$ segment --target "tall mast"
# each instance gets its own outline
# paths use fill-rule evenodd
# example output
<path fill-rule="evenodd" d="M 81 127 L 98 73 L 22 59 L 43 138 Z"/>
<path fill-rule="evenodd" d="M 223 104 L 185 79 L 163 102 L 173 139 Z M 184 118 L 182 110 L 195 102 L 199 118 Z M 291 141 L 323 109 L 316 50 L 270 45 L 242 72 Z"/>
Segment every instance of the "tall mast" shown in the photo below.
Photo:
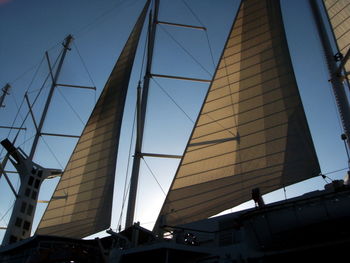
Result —
<path fill-rule="evenodd" d="M 148 39 L 147 56 L 146 73 L 144 78 L 144 82 L 143 87 L 142 94 L 140 97 L 138 90 L 138 100 L 137 104 L 138 109 L 137 128 L 137 136 L 135 148 L 135 152 L 133 162 L 133 166 L 132 170 L 130 188 L 127 213 L 125 226 L 126 228 L 132 226 L 134 218 L 137 191 L 141 157 L 141 153 L 143 137 L 145 120 L 147 106 L 149 86 L 150 82 L 151 75 L 151 71 L 153 56 L 154 46 L 156 31 L 156 26 L 158 18 L 159 0 L 154 0 L 154 14 L 152 19 L 152 12 L 150 12 L 149 22 Z M 139 98 L 141 97 L 141 101 Z"/>
<path fill-rule="evenodd" d="M 315 0 L 310 0 L 310 2 L 315 19 L 322 45 L 328 69 L 330 76 L 330 80 L 338 109 L 344 132 L 346 136 L 347 144 L 348 148 L 350 148 L 350 111 L 348 99 L 347 99 L 344 86 L 341 78 L 340 73 L 342 70 L 337 64 L 334 53 L 332 48 L 331 41 L 326 31 L 324 21 L 323 21 L 319 7 Z"/>
<path fill-rule="evenodd" d="M 57 81 L 60 74 L 67 51 L 71 49 L 69 47 L 73 39 L 72 35 L 68 35 L 65 40 L 63 44 L 63 51 L 60 59 L 58 65 L 57 69 L 54 75 L 53 74 L 51 66 L 48 55 L 46 51 L 46 56 L 48 63 L 51 76 L 52 80 L 52 82 L 48 97 L 38 126 L 36 132 L 31 150 L 29 155 L 29 159 L 32 160 L 34 156 L 41 133 L 42 129 L 48 110 L 55 89 L 57 85 Z"/>

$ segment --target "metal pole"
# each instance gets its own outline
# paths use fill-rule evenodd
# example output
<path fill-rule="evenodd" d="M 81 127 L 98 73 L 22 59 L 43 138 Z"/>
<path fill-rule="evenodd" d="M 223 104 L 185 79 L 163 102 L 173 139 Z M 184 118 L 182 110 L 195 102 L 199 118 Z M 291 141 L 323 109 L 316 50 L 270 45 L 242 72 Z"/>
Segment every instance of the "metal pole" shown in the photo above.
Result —
<path fill-rule="evenodd" d="M 336 60 L 335 60 L 330 40 L 325 28 L 324 22 L 323 22 L 320 10 L 316 1 L 314 0 L 310 0 L 311 8 L 312 8 L 318 30 L 319 35 L 321 40 L 326 61 L 330 76 L 330 81 L 332 85 L 334 95 L 342 124 L 344 132 L 347 138 L 347 144 L 350 149 L 350 111 L 349 103 L 346 96 L 345 89 L 342 82 L 338 72 L 338 68 Z"/>
<path fill-rule="evenodd" d="M 9 91 L 11 87 L 8 83 L 3 87 L 2 91 L 3 93 L 1 97 L 0 98 L 0 108 L 2 107 L 6 107 L 5 106 L 3 103 L 6 96 L 7 95 L 9 95 Z"/>
<path fill-rule="evenodd" d="M 65 40 L 63 44 L 63 52 L 61 57 L 56 71 L 55 76 L 53 76 L 52 82 L 48 97 L 41 117 L 36 134 L 35 135 L 33 143 L 29 157 L 30 160 L 34 160 L 33 159 L 39 139 L 40 138 L 42 129 L 47 113 L 56 85 L 56 83 L 60 74 L 63 63 L 67 52 L 70 48 L 69 47 L 73 39 L 72 35 L 68 35 Z M 50 74 L 52 75 L 51 66 L 50 67 L 50 62 L 48 60 L 50 70 Z"/>
<path fill-rule="evenodd" d="M 153 20 L 150 12 L 148 49 L 147 58 L 146 73 L 144 78 L 144 82 L 141 101 L 139 106 L 140 108 L 140 117 L 137 124 L 138 128 L 137 141 L 135 148 L 135 152 L 134 157 L 131 178 L 129 196 L 125 227 L 129 227 L 133 225 L 135 208 L 139 174 L 141 157 L 141 152 L 143 136 L 147 103 L 148 93 L 151 75 L 151 69 L 153 56 L 154 44 L 156 32 L 156 26 L 158 18 L 159 0 L 155 0 L 155 6 Z"/>

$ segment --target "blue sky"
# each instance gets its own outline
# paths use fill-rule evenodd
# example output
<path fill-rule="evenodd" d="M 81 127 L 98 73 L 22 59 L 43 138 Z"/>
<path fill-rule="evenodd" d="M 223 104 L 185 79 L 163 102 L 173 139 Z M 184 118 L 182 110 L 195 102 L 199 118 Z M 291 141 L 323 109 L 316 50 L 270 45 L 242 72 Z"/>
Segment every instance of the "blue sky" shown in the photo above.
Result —
<path fill-rule="evenodd" d="M 9 82 L 13 87 L 10 95 L 5 99 L 6 108 L 0 109 L 1 125 L 10 125 L 25 92 L 29 86 L 29 98 L 32 102 L 47 72 L 47 63 L 41 59 L 47 49 L 52 61 L 60 50 L 60 44 L 67 34 L 71 33 L 76 38 L 67 58 L 60 82 L 80 85 L 97 86 L 97 92 L 64 88 L 55 93 L 54 101 L 44 128 L 47 132 L 79 134 L 94 104 L 144 3 L 144 0 L 50 0 L 0 0 L 0 87 Z M 320 47 L 307 0 L 281 0 L 288 41 L 296 76 L 310 128 L 323 173 L 345 168 L 347 165 L 343 142 L 339 139 L 341 132 Z M 190 119 L 195 120 L 206 91 L 207 84 L 191 83 L 182 81 L 157 79 L 151 82 L 150 100 L 144 142 L 144 151 L 171 154 L 182 154 L 193 125 Z M 210 78 L 214 68 L 205 33 L 200 31 L 172 28 L 163 25 L 157 28 L 157 39 L 153 70 L 154 73 L 178 75 L 202 78 Z M 164 198 L 164 194 L 153 177 L 154 174 L 164 191 L 168 188 L 178 163 L 178 160 L 159 160 L 148 158 L 147 165 L 152 168 L 153 176 L 143 162 L 136 216 L 136 220 L 146 227 L 152 227 Z M 219 0 L 213 5 L 213 0 L 194 0 L 187 1 L 207 30 L 215 64 L 219 57 L 239 3 L 235 0 Z M 134 70 L 127 101 L 118 163 L 112 227 L 116 228 L 120 213 L 133 121 L 136 85 L 139 79 L 141 66 L 137 66 Z M 43 166 L 63 169 L 65 164 L 75 143 L 74 139 L 57 139 L 49 137 L 41 143 L 35 158 Z M 180 0 L 162 0 L 161 5 L 160 20 L 199 25 L 198 21 Z M 0 208 L 0 226 L 6 225 L 7 216 L 3 216 L 12 203 L 11 193 L 2 177 L 0 184 L 1 201 Z M 321 178 L 315 178 L 299 185 L 287 188 L 287 196 L 291 197 L 309 190 L 322 189 L 324 182 Z M 24 150 L 29 151 L 33 125 L 28 122 L 27 131 L 21 134 L 18 141 Z M 55 184 L 51 181 L 44 184 L 40 199 L 48 200 Z M 283 190 L 266 197 L 268 202 L 284 197 Z M 38 119 L 44 102 L 40 100 L 34 110 Z M 144 40 L 141 40 L 141 47 L 135 62 L 141 62 Z M 343 178 L 345 171 L 328 175 L 334 179 Z M 188 117 L 170 100 L 168 93 L 185 112 Z M 39 204 L 37 209 L 39 217 L 46 205 Z M 1 139 L 7 137 L 8 131 L 0 130 Z M 14 185 L 18 185 L 17 175 L 11 175 Z M 36 80 L 29 85 L 36 70 L 38 71 Z M 23 118 L 28 107 L 24 106 L 20 114 Z M 196 58 L 196 62 L 185 53 L 190 53 Z M 182 49 L 176 42 L 181 42 Z"/>

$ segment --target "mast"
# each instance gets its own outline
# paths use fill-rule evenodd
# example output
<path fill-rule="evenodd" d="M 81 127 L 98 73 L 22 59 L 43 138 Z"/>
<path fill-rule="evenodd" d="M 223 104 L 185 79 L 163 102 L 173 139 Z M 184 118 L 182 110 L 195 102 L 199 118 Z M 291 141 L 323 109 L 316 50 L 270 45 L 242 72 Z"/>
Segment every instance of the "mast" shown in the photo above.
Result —
<path fill-rule="evenodd" d="M 5 105 L 3 103 L 6 96 L 7 95 L 9 95 L 9 91 L 11 87 L 10 84 L 7 83 L 3 88 L 2 91 L 3 93 L 1 97 L 0 98 L 0 108 L 5 107 Z"/>
<path fill-rule="evenodd" d="M 73 39 L 72 35 L 68 35 L 65 40 L 63 44 L 63 52 L 60 59 L 55 75 L 53 75 L 52 70 L 52 68 L 49 59 L 47 51 L 46 53 L 46 57 L 48 62 L 50 73 L 52 80 L 52 82 L 48 97 L 38 126 L 36 132 L 31 150 L 29 155 L 29 159 L 32 160 L 34 156 L 39 139 L 42 134 L 41 133 L 42 129 L 48 110 L 55 89 L 57 85 L 57 81 L 60 74 L 67 51 L 71 49 L 69 47 Z"/>
<path fill-rule="evenodd" d="M 154 46 L 156 31 L 156 26 L 158 18 L 159 4 L 159 0 L 155 0 L 154 5 L 154 14 L 152 20 L 152 12 L 150 12 L 149 23 L 148 48 L 147 56 L 146 73 L 144 79 L 144 83 L 141 97 L 141 101 L 139 98 L 137 104 L 138 109 L 137 128 L 137 136 L 131 178 L 128 205 L 125 227 L 129 227 L 133 224 L 135 208 L 139 174 L 141 158 L 141 153 L 143 137 L 145 120 L 147 105 L 149 87 L 151 76 L 151 71 L 153 56 Z M 138 92 L 138 96 L 140 97 Z"/>
<path fill-rule="evenodd" d="M 350 118 L 349 103 L 347 99 L 344 86 L 342 82 L 341 76 L 340 72 L 344 69 L 338 67 L 336 57 L 333 52 L 331 41 L 326 31 L 324 22 L 323 21 L 320 10 L 316 1 L 314 0 L 310 0 L 311 6 L 321 41 L 327 65 L 330 76 L 330 80 L 332 87 L 338 110 L 341 121 L 346 138 L 348 148 L 350 148 Z M 346 58 L 344 58 L 341 64 L 342 65 Z"/>

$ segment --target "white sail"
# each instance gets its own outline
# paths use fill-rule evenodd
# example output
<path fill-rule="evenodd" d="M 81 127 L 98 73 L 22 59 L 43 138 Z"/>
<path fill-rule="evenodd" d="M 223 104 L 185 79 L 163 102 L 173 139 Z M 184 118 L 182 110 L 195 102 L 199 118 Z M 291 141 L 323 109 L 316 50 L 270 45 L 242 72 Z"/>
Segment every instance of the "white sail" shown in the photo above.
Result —
<path fill-rule="evenodd" d="M 149 4 L 148 0 L 109 78 L 76 146 L 59 183 L 38 227 L 37 234 L 50 235 L 56 235 L 64 237 L 81 238 L 108 228 L 110 225 L 116 161 L 121 125 L 128 86 L 132 67 L 139 39 Z"/>
<path fill-rule="evenodd" d="M 350 39 L 349 35 L 350 31 L 350 22 L 349 18 L 350 14 L 350 5 L 349 1 L 345 0 L 324 0 L 324 2 L 333 31 L 338 47 L 340 53 L 344 55 L 346 54 L 350 47 Z M 349 63 L 346 63 L 345 66 L 346 71 L 348 72 L 350 71 L 350 67 Z"/>
<path fill-rule="evenodd" d="M 259 187 L 262 194 L 318 175 L 320 170 L 297 87 L 290 59 L 282 21 L 279 0 L 246 0 L 242 2 L 206 98 L 175 177 L 160 213 L 156 226 L 163 224 L 172 226 L 206 218 L 251 199 L 251 189 Z"/>

